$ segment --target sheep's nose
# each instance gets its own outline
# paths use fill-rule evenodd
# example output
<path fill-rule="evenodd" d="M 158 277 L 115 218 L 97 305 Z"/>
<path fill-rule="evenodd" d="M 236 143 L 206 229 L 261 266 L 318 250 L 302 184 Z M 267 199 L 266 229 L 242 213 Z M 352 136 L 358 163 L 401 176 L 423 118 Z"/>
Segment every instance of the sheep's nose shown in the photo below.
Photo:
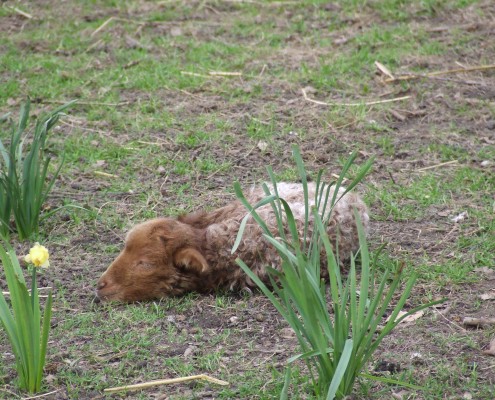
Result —
<path fill-rule="evenodd" d="M 97 283 L 97 290 L 101 290 L 102 289 L 106 286 L 107 286 L 107 284 L 106 280 L 99 280 Z"/>

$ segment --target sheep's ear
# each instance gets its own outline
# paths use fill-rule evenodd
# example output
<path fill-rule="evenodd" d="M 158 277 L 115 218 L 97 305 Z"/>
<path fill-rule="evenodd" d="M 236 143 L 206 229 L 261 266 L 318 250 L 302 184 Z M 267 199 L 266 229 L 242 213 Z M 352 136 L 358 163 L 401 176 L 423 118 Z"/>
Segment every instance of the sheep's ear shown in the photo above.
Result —
<path fill-rule="evenodd" d="M 208 264 L 204 256 L 200 252 L 193 248 L 183 248 L 175 253 L 174 257 L 174 261 L 175 265 L 184 267 L 186 269 L 195 271 L 199 273 L 205 273 L 209 268 Z"/>

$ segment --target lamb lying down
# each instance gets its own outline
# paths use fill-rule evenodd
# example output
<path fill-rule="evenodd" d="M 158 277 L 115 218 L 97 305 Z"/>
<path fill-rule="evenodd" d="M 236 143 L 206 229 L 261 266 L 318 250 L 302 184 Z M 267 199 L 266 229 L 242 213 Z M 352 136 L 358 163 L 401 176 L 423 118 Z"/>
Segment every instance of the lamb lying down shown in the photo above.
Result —
<path fill-rule="evenodd" d="M 248 220 L 241 244 L 233 255 L 231 252 L 241 221 L 247 212 L 244 206 L 237 200 L 212 212 L 198 212 L 174 218 L 158 218 L 137 225 L 127 235 L 124 249 L 97 282 L 97 297 L 104 301 L 142 301 L 178 295 L 191 291 L 208 292 L 222 288 L 229 289 L 239 289 L 255 286 L 234 260 L 239 257 L 264 281 L 269 280 L 264 266 L 280 267 L 280 259 L 275 249 L 263 239 L 261 230 L 254 220 Z M 350 258 L 350 252 L 359 249 L 358 236 L 353 214 L 354 206 L 358 211 L 365 230 L 370 223 L 367 208 L 359 196 L 353 193 L 347 193 L 335 206 L 327 228 L 330 239 L 334 244 L 338 233 L 339 254 L 341 258 Z M 301 184 L 293 183 L 278 183 L 279 196 L 288 201 L 302 232 L 304 217 L 304 198 Z M 276 230 L 276 222 L 271 206 L 267 205 L 257 210 L 268 226 Z M 257 188 L 246 196 L 252 205 L 265 197 L 262 188 Z M 315 196 L 315 183 L 308 183 L 310 202 Z M 327 274 L 326 268 L 322 268 L 322 275 Z"/>

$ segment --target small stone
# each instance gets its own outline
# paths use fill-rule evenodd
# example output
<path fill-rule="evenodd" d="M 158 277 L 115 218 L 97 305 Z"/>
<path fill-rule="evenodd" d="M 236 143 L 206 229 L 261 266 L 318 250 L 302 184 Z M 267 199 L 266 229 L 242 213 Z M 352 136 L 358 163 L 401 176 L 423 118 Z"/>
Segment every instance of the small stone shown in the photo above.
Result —
<path fill-rule="evenodd" d="M 314 87 L 310 86 L 306 86 L 304 89 L 304 91 L 308 94 L 316 94 L 317 92 L 317 91 Z"/>
<path fill-rule="evenodd" d="M 259 313 L 255 315 L 255 317 L 256 321 L 260 322 L 264 322 L 265 320 L 265 318 L 263 314 Z"/>
<path fill-rule="evenodd" d="M 480 163 L 481 167 L 487 167 L 491 165 L 492 163 L 493 162 L 489 160 L 485 160 Z"/>
<path fill-rule="evenodd" d="M 280 330 L 280 336 L 287 339 L 295 338 L 297 336 L 292 328 L 284 328 Z"/>
<path fill-rule="evenodd" d="M 257 146 L 260 150 L 264 152 L 267 148 L 268 147 L 268 143 L 264 141 L 259 141 L 257 145 Z"/>
<path fill-rule="evenodd" d="M 183 355 L 185 357 L 183 358 L 188 358 L 192 356 L 193 355 L 196 348 L 193 346 L 189 346 L 185 351 Z"/>
<path fill-rule="evenodd" d="M 170 31 L 170 35 L 173 37 L 175 37 L 182 36 L 183 34 L 182 29 L 179 27 L 172 27 Z"/>
<path fill-rule="evenodd" d="M 487 121 L 486 125 L 487 129 L 494 130 L 495 128 L 495 120 L 490 120 L 488 121 Z"/>
<path fill-rule="evenodd" d="M 419 365 L 424 364 L 424 358 L 422 354 L 418 352 L 415 352 L 411 354 L 411 360 L 414 365 Z"/>

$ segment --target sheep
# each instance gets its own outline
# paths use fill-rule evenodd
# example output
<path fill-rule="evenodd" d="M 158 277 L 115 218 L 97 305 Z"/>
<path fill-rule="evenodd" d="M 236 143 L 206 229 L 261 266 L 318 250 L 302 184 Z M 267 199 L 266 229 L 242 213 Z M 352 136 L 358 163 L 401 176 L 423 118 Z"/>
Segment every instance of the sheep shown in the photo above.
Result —
<path fill-rule="evenodd" d="M 172 218 L 157 218 L 139 224 L 129 231 L 126 237 L 124 249 L 111 264 L 98 281 L 96 290 L 97 298 L 103 301 L 118 301 L 131 302 L 151 300 L 180 295 L 192 291 L 203 293 L 220 289 L 237 290 L 256 286 L 235 262 L 239 256 L 263 282 L 269 282 L 266 265 L 280 270 L 280 259 L 274 247 L 263 238 L 261 229 L 252 218 L 248 220 L 241 243 L 233 255 L 231 251 L 237 235 L 240 223 L 248 212 L 238 200 L 210 212 L 201 211 Z M 349 258 L 351 253 L 359 248 L 358 236 L 353 211 L 355 207 L 367 232 L 369 224 L 368 208 L 357 194 L 349 192 L 336 204 L 329 221 L 327 230 L 330 239 L 335 245 L 337 234 L 340 258 Z M 302 232 L 305 214 L 302 184 L 294 183 L 277 183 L 278 195 L 289 203 L 299 228 Z M 276 230 L 276 218 L 269 204 L 256 210 L 270 228 Z M 246 196 L 252 205 L 265 197 L 262 187 L 257 187 Z M 314 205 L 316 185 L 310 181 L 308 188 L 310 204 Z M 322 277 L 328 276 L 327 268 L 322 268 Z M 340 188 L 339 196 L 344 189 Z M 310 223 L 310 234 L 313 228 Z"/>

